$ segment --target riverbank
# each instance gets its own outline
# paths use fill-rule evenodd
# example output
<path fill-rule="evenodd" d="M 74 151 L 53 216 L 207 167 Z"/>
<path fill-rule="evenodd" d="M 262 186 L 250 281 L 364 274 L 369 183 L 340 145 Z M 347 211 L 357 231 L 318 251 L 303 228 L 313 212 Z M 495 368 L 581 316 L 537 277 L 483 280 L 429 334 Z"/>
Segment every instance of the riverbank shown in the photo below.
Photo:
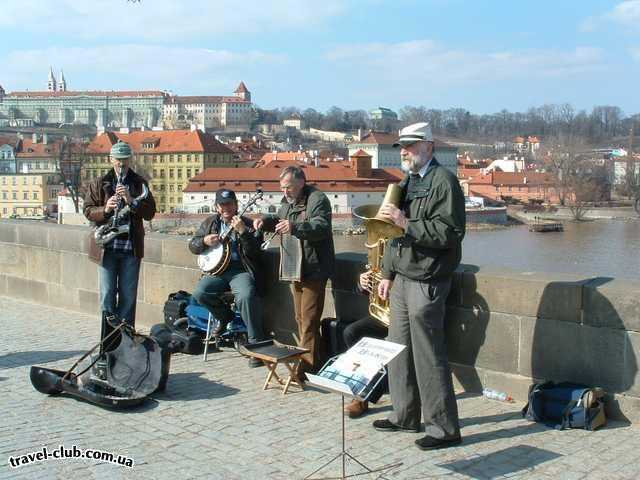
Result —
<path fill-rule="evenodd" d="M 531 212 L 525 212 L 522 206 L 508 206 L 508 216 L 521 220 L 524 223 L 533 223 L 537 220 L 564 221 L 570 221 L 575 219 L 569 207 L 558 207 L 551 211 Z M 593 207 L 586 210 L 583 217 L 586 220 L 618 220 L 639 221 L 640 217 L 635 211 L 633 207 Z"/>

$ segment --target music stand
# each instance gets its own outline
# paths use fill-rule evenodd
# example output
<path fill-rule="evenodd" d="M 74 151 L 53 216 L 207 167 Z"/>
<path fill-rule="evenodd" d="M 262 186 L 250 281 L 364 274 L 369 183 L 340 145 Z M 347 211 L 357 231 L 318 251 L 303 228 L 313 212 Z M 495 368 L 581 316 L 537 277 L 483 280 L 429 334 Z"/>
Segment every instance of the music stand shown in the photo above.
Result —
<path fill-rule="evenodd" d="M 341 394 L 341 431 L 342 447 L 341 452 L 305 477 L 304 480 L 327 480 L 333 478 L 345 479 L 373 473 L 383 472 L 401 466 L 402 462 L 371 469 L 346 451 L 345 418 L 345 394 L 362 401 L 367 401 L 373 391 L 387 375 L 385 369 L 381 367 L 376 375 L 367 382 L 363 380 L 333 372 L 327 377 L 323 377 L 322 373 L 336 361 L 337 356 L 330 359 L 316 375 L 307 373 L 307 379 L 309 383 L 323 390 Z M 313 479 L 311 477 L 340 458 L 342 459 L 342 477 L 317 477 Z M 347 457 L 366 470 L 360 473 L 346 475 L 346 465 Z M 381 474 L 377 478 L 386 478 Z"/>

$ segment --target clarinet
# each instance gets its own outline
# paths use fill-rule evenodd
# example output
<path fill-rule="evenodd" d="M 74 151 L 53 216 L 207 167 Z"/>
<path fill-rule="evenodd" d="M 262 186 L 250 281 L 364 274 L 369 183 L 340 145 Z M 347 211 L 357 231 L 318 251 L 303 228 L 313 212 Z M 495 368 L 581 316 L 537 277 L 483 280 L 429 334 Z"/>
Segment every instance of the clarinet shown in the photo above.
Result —
<path fill-rule="evenodd" d="M 112 221 L 112 227 L 114 228 L 118 226 L 117 224 L 118 220 L 118 215 L 121 208 L 121 206 L 124 201 L 125 200 L 118 196 L 118 200 L 116 206 L 114 210 L 114 213 Z M 116 190 L 118 185 L 123 185 L 123 175 L 122 168 L 117 178 Z"/>

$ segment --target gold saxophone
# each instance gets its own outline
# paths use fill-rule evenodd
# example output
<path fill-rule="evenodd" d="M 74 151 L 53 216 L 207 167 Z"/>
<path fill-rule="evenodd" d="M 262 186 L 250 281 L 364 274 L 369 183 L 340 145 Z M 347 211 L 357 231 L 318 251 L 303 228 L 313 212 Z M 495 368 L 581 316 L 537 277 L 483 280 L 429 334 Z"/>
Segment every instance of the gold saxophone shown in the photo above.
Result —
<path fill-rule="evenodd" d="M 382 278 L 382 262 L 385 250 L 391 239 L 404 235 L 404 230 L 394 224 L 389 220 L 381 216 L 379 212 L 381 207 L 388 203 L 399 206 L 401 194 L 401 188 L 395 184 L 390 184 L 382 204 L 380 206 L 374 205 L 365 205 L 355 208 L 353 212 L 355 216 L 364 220 L 367 233 L 367 240 L 365 244 L 367 248 L 368 258 L 367 270 L 370 274 L 368 279 L 369 301 L 369 312 L 371 316 L 387 327 L 390 325 L 390 309 L 389 298 L 383 300 L 378 294 L 378 286 Z"/>

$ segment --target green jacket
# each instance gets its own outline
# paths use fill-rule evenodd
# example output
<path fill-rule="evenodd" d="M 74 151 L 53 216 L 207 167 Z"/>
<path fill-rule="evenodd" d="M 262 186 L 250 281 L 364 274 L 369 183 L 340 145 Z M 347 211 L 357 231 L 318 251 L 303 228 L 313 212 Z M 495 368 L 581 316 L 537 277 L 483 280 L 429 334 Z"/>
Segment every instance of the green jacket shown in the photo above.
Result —
<path fill-rule="evenodd" d="M 403 237 L 392 240 L 384 255 L 382 272 L 383 278 L 393 280 L 397 274 L 418 281 L 426 281 L 433 278 L 450 276 L 460 263 L 462 250 L 461 246 L 465 233 L 466 219 L 464 195 L 456 176 L 437 162 L 434 158 L 426 173 L 423 181 L 427 188 L 407 205 L 405 201 L 409 179 L 409 175 L 399 184 L 403 190 L 401 207 L 410 213 L 406 216 L 409 221 Z"/>
<path fill-rule="evenodd" d="M 301 241 L 303 254 L 301 280 L 313 280 L 326 279 L 332 276 L 334 271 L 335 257 L 332 229 L 332 218 L 330 201 L 324 193 L 312 186 L 306 184 L 303 189 L 300 200 L 294 205 L 290 204 L 283 198 L 279 209 L 276 215 L 263 215 L 264 224 L 263 231 L 274 231 L 276 223 L 282 219 L 288 219 L 292 224 L 292 235 Z"/>

